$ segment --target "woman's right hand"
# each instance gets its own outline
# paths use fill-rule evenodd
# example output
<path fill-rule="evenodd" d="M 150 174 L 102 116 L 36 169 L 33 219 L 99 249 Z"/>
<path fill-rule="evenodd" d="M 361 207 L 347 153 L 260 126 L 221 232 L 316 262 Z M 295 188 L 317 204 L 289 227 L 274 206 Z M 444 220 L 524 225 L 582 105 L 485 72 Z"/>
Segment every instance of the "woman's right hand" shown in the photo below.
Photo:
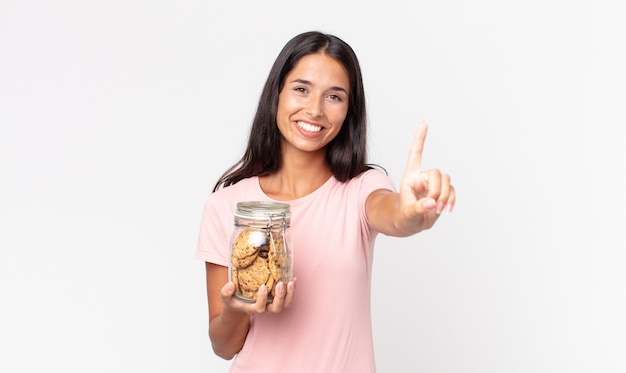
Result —
<path fill-rule="evenodd" d="M 265 285 L 261 285 L 257 294 L 257 299 L 255 303 L 250 303 L 242 301 L 234 297 L 235 287 L 233 282 L 229 281 L 222 287 L 220 297 L 225 308 L 233 311 L 244 312 L 250 315 L 257 314 L 261 314 L 266 312 L 277 313 L 290 306 L 293 298 L 295 287 L 295 279 L 285 284 L 283 281 L 276 284 L 274 297 L 272 303 L 267 303 L 268 291 Z"/>

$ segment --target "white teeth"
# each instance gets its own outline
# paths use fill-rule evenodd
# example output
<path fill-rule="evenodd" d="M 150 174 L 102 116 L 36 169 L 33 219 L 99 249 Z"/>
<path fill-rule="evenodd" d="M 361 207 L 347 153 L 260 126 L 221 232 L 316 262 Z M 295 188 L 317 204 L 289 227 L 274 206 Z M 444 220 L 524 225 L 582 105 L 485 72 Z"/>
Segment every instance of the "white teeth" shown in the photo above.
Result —
<path fill-rule="evenodd" d="M 313 125 L 305 122 L 298 121 L 297 124 L 299 127 L 308 132 L 317 132 L 321 131 L 322 127 Z"/>

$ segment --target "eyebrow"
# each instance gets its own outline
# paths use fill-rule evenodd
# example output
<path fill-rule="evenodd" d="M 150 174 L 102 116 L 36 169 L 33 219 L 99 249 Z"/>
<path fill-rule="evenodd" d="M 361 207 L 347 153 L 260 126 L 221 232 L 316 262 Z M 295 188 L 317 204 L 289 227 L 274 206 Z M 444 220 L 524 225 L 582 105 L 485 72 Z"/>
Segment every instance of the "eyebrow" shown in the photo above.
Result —
<path fill-rule="evenodd" d="M 309 81 L 304 79 L 295 79 L 290 82 L 292 83 L 299 83 L 307 85 L 311 85 L 313 84 Z M 347 90 L 345 88 L 337 86 L 331 86 L 329 90 L 337 91 L 341 91 L 345 93 L 346 94 L 348 94 Z"/>

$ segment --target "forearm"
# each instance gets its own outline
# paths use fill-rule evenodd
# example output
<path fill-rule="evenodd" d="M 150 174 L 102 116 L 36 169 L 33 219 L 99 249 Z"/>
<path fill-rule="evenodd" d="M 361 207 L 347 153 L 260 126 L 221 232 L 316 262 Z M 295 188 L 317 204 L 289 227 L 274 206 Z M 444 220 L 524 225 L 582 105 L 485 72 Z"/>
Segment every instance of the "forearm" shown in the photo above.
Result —
<path fill-rule="evenodd" d="M 228 267 L 218 265 L 206 262 L 206 273 L 209 316 L 209 335 L 214 352 L 219 356 L 227 360 L 232 359 L 235 354 L 242 348 L 248 332 L 250 321 L 249 313 L 242 310 L 237 310 L 230 307 L 225 307 L 225 302 L 230 302 L 234 291 L 234 287 L 232 283 L 228 284 Z"/>
<path fill-rule="evenodd" d="M 246 312 L 230 311 L 223 309 L 222 313 L 211 320 L 209 324 L 209 335 L 214 352 L 219 356 L 227 360 L 232 359 L 241 349 L 246 339 L 250 323 L 250 317 Z"/>
<path fill-rule="evenodd" d="M 381 233 L 389 236 L 402 237 L 406 237 L 418 233 L 424 229 L 422 215 L 407 216 L 401 209 L 401 201 L 399 193 L 388 191 L 373 192 L 368 201 L 368 218 L 372 226 Z"/>

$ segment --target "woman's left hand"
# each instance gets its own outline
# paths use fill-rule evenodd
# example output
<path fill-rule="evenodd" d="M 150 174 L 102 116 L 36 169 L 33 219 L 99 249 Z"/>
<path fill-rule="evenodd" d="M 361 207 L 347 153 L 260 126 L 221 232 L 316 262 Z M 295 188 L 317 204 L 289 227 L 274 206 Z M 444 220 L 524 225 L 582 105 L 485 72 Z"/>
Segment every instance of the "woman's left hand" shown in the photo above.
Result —
<path fill-rule="evenodd" d="M 450 176 L 437 169 L 422 170 L 422 155 L 428 128 L 426 122 L 420 122 L 412 144 L 406 169 L 400 187 L 400 214 L 403 224 L 407 229 L 419 231 L 431 228 L 437 220 L 442 212 L 452 213 L 455 202 L 455 189 L 450 183 Z"/>

